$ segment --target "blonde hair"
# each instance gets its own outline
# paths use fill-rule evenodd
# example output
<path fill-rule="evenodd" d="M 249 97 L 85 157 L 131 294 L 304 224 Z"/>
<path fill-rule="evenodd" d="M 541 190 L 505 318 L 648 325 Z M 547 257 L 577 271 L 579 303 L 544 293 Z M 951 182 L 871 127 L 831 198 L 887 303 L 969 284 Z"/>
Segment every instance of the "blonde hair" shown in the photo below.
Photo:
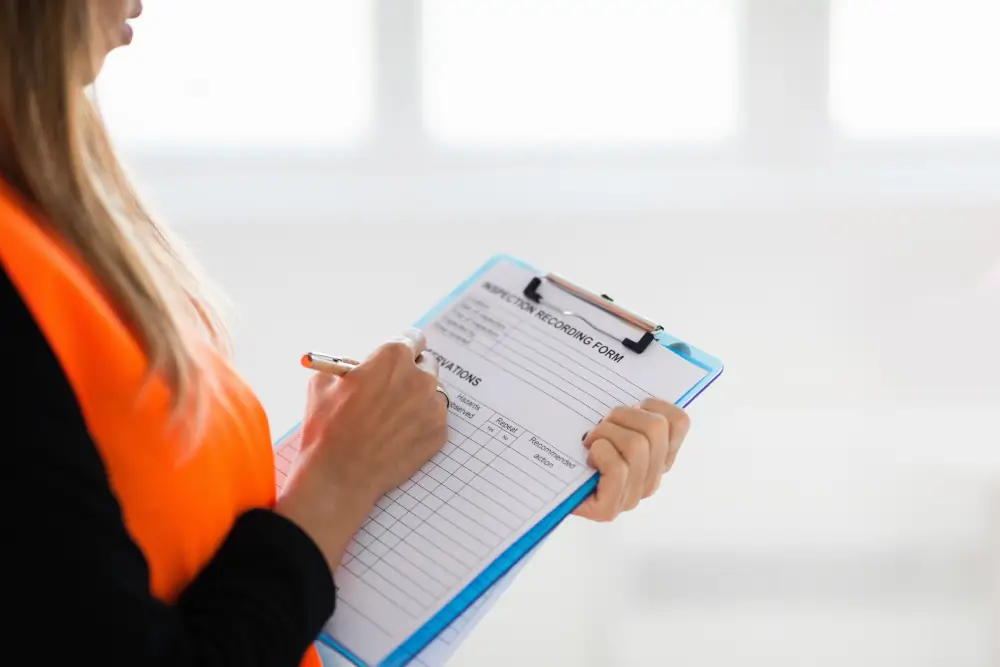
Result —
<path fill-rule="evenodd" d="M 97 109 L 87 93 L 94 63 L 103 63 L 103 37 L 97 28 L 94 0 L 3 0 L 0 4 L 0 172 L 44 217 L 47 224 L 72 246 L 112 298 L 150 359 L 150 375 L 159 374 L 171 390 L 175 413 L 192 404 L 200 410 L 205 385 L 199 351 L 207 343 L 228 357 L 229 343 L 224 325 L 207 287 L 181 246 L 143 205 L 125 175 Z"/>

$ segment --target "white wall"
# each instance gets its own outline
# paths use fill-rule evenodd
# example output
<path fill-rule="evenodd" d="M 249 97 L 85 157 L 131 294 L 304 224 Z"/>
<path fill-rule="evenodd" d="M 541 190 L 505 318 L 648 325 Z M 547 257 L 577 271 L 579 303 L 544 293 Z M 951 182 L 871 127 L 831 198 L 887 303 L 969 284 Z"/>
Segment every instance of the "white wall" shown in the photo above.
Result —
<path fill-rule="evenodd" d="M 1000 480 L 1000 355 L 1000 294 L 976 288 L 1000 258 L 1000 206 L 956 203 L 931 207 L 827 206 L 734 212 L 720 206 L 613 215 L 471 216 L 463 222 L 437 220 L 432 206 L 408 214 L 244 224 L 192 219 L 177 222 L 238 306 L 237 340 L 240 366 L 262 395 L 276 436 L 294 424 L 302 411 L 304 375 L 296 360 L 308 348 L 361 356 L 382 338 L 412 321 L 494 251 L 511 252 L 600 288 L 637 309 L 661 317 L 668 329 L 721 356 L 728 366 L 723 379 L 691 408 L 695 427 L 663 492 L 634 515 L 609 528 L 569 522 L 454 659 L 456 665 L 501 665 L 533 656 L 527 664 L 631 665 L 676 664 L 819 665 L 996 665 L 997 596 L 988 586 L 998 560 L 996 499 Z"/>

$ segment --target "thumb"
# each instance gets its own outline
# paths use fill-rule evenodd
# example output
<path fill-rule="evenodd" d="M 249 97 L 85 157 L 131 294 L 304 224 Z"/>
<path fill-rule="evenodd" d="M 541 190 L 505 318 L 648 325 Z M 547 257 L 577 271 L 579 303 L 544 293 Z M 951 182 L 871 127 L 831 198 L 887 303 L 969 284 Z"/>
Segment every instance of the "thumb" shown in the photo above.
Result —
<path fill-rule="evenodd" d="M 306 410 L 311 413 L 324 397 L 334 389 L 341 380 L 341 378 L 333 374 L 321 372 L 315 372 L 309 381 L 307 393 Z"/>

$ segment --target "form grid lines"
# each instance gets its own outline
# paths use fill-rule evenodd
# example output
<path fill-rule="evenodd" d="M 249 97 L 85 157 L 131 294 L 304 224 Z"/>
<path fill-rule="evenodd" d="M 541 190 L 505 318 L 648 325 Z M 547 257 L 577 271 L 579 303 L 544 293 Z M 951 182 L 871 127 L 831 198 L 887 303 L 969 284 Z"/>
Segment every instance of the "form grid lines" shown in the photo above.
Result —
<path fill-rule="evenodd" d="M 556 494 L 557 477 L 546 484 L 538 479 L 552 476 L 548 471 L 526 472 L 536 466 L 523 454 L 511 448 L 516 439 L 531 436 L 525 429 L 451 385 L 448 389 L 478 407 L 472 420 L 453 410 L 450 416 L 449 440 L 443 449 L 403 486 L 383 496 L 355 540 L 341 565 L 401 612 L 412 618 L 426 612 L 446 589 L 468 574 L 476 562 L 523 526 L 529 517 Z M 513 501 L 507 508 L 502 501 L 506 497 Z"/>

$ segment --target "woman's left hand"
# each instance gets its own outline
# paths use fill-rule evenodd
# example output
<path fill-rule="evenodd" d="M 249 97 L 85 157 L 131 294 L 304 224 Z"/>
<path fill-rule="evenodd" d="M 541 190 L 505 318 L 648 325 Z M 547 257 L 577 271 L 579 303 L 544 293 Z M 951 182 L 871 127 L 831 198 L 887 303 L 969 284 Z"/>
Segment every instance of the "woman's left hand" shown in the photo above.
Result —
<path fill-rule="evenodd" d="M 634 509 L 642 499 L 648 498 L 658 489 L 662 475 L 670 470 L 691 424 L 684 410 L 668 402 L 656 399 L 647 399 L 635 407 L 620 407 L 613 409 L 607 417 L 584 438 L 584 445 L 589 451 L 588 463 L 600 473 L 597 490 L 575 510 L 575 514 L 594 521 L 606 522 L 615 519 L 620 513 Z"/>

